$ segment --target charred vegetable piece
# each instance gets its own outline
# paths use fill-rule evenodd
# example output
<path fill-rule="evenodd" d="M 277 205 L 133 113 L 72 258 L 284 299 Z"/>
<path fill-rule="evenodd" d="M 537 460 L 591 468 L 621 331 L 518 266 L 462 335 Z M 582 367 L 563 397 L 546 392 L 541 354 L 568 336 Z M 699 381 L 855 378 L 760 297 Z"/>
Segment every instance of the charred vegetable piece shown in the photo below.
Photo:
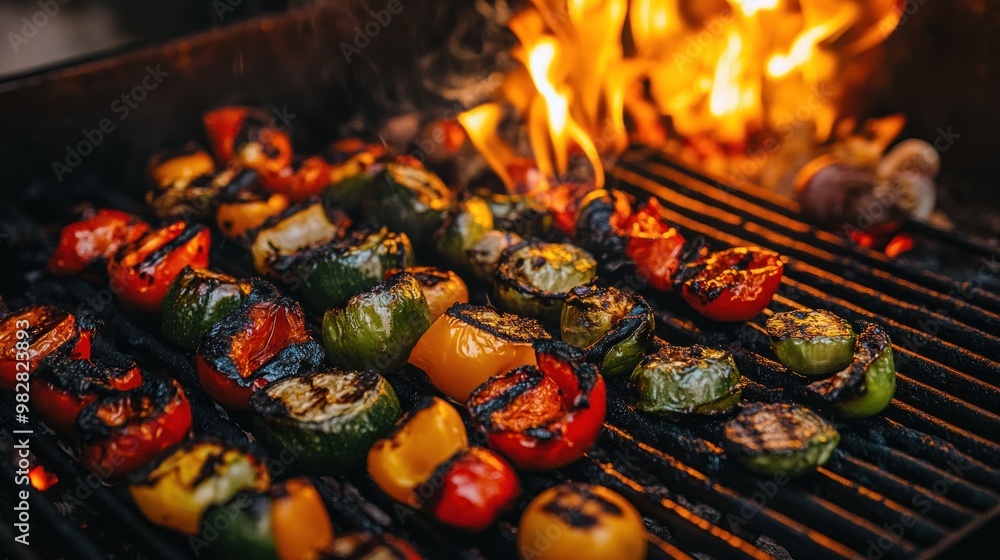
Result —
<path fill-rule="evenodd" d="M 601 560 L 612 558 L 619 560 L 643 560 L 647 551 L 647 534 L 640 514 L 626 499 L 606 487 L 579 483 L 570 483 L 547 489 L 532 500 L 521 516 L 518 532 L 518 552 L 521 560 Z M 559 538 L 550 538 L 557 533 Z"/>
<path fill-rule="evenodd" d="M 381 172 L 388 157 L 386 147 L 381 144 L 370 144 L 356 138 L 337 141 L 331 148 L 328 160 L 332 161 L 328 178 L 328 186 L 323 190 L 322 197 L 325 204 L 353 213 L 361 209 L 364 202 L 372 193 L 375 177 Z"/>
<path fill-rule="evenodd" d="M 152 155 L 147 164 L 147 174 L 149 178 L 150 188 L 146 195 L 146 203 L 160 219 L 182 220 L 202 220 L 210 216 L 213 198 L 221 188 L 221 184 L 213 180 L 215 169 L 215 163 L 210 155 L 195 144 L 192 143 L 179 150 L 165 150 Z"/>
<path fill-rule="evenodd" d="M 330 165 L 321 156 L 314 156 L 294 161 L 289 166 L 276 171 L 268 169 L 260 170 L 260 181 L 271 192 L 282 195 L 293 201 L 303 201 L 319 196 L 328 183 L 330 172 Z"/>
<path fill-rule="evenodd" d="M 431 321 L 435 321 L 447 311 L 453 305 L 457 303 L 467 303 L 469 298 L 468 289 L 464 281 L 454 272 L 426 266 L 418 266 L 416 267 L 407 267 L 404 271 L 413 275 L 417 280 L 428 303 Z M 398 271 L 390 271 L 391 274 Z"/>
<path fill-rule="evenodd" d="M 207 112 L 203 118 L 203 123 L 215 157 L 222 165 L 234 161 L 244 167 L 261 171 L 277 172 L 289 166 L 292 159 L 292 148 L 290 138 L 277 116 L 262 109 L 239 106 L 227 106 Z"/>
<path fill-rule="evenodd" d="M 493 307 L 455 304 L 427 330 L 414 347 L 409 357 L 409 363 L 425 372 L 434 386 L 444 394 L 459 402 L 466 402 L 472 390 L 493 376 L 524 365 L 536 365 L 533 342 L 551 337 L 537 321 L 497 311 Z"/>
<path fill-rule="evenodd" d="M 31 398 L 35 405 L 34 410 L 45 423 L 54 430 L 62 434 L 70 434 L 77 418 L 85 406 L 103 397 L 139 387 L 144 377 L 138 367 L 133 364 L 129 367 L 119 367 L 94 364 L 87 360 L 63 358 L 43 361 L 38 370 L 39 376 L 31 382 Z"/>
<path fill-rule="evenodd" d="M 523 366 L 491 378 L 472 392 L 468 402 L 474 425 L 486 435 L 489 446 L 511 461 L 517 468 L 529 470 L 548 470 L 563 467 L 581 458 L 595 442 L 602 429 L 606 408 L 606 390 L 604 381 L 593 364 L 585 363 L 585 355 L 577 349 L 559 341 L 541 341 L 535 343 L 537 366 Z"/>
<path fill-rule="evenodd" d="M 653 198 L 633 210 L 634 202 L 632 198 L 617 190 L 606 191 L 598 190 L 587 195 L 582 202 L 576 225 L 576 238 L 584 248 L 600 256 L 601 262 L 616 266 L 624 255 L 635 267 L 636 274 L 653 288 L 662 291 L 672 291 L 678 271 L 688 263 L 700 261 L 704 256 L 703 240 L 698 239 L 688 244 L 678 231 L 663 220 L 661 208 L 657 199 Z"/>
<path fill-rule="evenodd" d="M 308 246 L 291 255 L 275 258 L 270 266 L 286 283 L 296 286 L 310 305 L 322 309 L 341 304 L 350 297 L 373 286 L 384 279 L 388 270 L 413 264 L 413 250 L 407 235 L 390 232 L 384 228 L 376 231 L 361 230 L 346 236 Z"/>
<path fill-rule="evenodd" d="M 138 479 L 128 486 L 130 493 L 138 508 L 148 520 L 155 524 L 189 535 L 198 534 L 204 513 L 211 506 L 224 504 L 241 491 L 266 491 L 270 485 L 270 477 L 266 464 L 260 459 L 242 449 L 211 440 L 189 441 L 175 448 L 150 464 Z"/>
<path fill-rule="evenodd" d="M 849 419 L 863 418 L 877 414 L 888 406 L 894 394 L 896 376 L 893 352 L 889 336 L 881 326 L 871 323 L 863 323 L 863 329 L 856 339 L 853 362 L 829 378 L 812 383 L 808 388 L 823 401 L 831 404 L 840 416 Z"/>
<path fill-rule="evenodd" d="M 190 225 L 184 222 L 175 222 L 165 227 L 148 233 L 139 239 L 121 247 L 108 264 L 107 270 L 111 287 L 123 304 L 140 311 L 159 312 L 171 284 L 185 267 L 206 268 L 209 262 L 210 232 L 206 227 L 199 225 Z"/>
<path fill-rule="evenodd" d="M 289 450 L 299 466 L 317 472 L 343 471 L 363 464 L 367 453 L 373 443 L 388 432 L 402 413 L 393 387 L 381 376 L 372 372 L 344 372 L 334 371 L 313 373 L 276 381 L 255 394 L 251 399 L 251 406 L 258 429 L 254 431 L 256 437 L 275 450 Z"/>
<path fill-rule="evenodd" d="M 521 243 L 523 239 L 515 233 L 493 230 L 485 233 L 481 240 L 465 251 L 466 266 L 477 280 L 485 284 L 492 284 L 499 259 L 507 248 Z"/>
<path fill-rule="evenodd" d="M 172 342 L 188 350 L 195 350 L 200 339 L 213 325 L 239 306 L 250 290 L 249 283 L 238 280 L 228 275 L 204 269 L 194 269 L 187 266 L 175 279 L 171 285 L 163 302 L 161 320 L 164 335 Z"/>
<path fill-rule="evenodd" d="M 323 341 L 330 361 L 341 367 L 357 370 L 369 369 L 380 372 L 396 371 L 405 365 L 411 350 L 430 325 L 430 315 L 428 305 L 417 280 L 410 273 L 400 273 L 347 300 L 346 304 L 328 309 L 323 318 Z"/>
<path fill-rule="evenodd" d="M 747 468 L 758 473 L 770 475 L 781 473 L 796 475 L 808 472 L 827 461 L 840 440 L 840 435 L 833 425 L 808 408 L 786 404 L 751 404 L 725 425 L 726 451 Z"/>
<path fill-rule="evenodd" d="M 59 275 L 72 275 L 82 272 L 89 266 L 97 261 L 109 259 L 121 246 L 135 241 L 149 230 L 150 225 L 138 217 L 126 212 L 106 209 L 100 209 L 81 220 L 65 226 L 62 230 L 57 248 L 50 258 L 48 265 L 50 271 Z"/>
<path fill-rule="evenodd" d="M 250 292 L 240 305 L 218 322 L 202 337 L 197 350 L 196 363 L 199 378 L 207 394 L 224 407 L 237 410 L 246 409 L 252 392 L 275 380 L 315 370 L 322 363 L 323 349 L 306 331 L 303 310 L 297 302 L 278 295 L 273 286 L 264 281 L 252 279 Z"/>
<path fill-rule="evenodd" d="M 465 262 L 465 252 L 481 240 L 487 232 L 493 230 L 493 217 L 488 206 L 484 200 L 478 197 L 470 197 L 458 202 L 446 215 L 443 225 L 435 233 L 434 247 L 437 253 L 449 266 L 456 267 L 462 266 Z"/>
<path fill-rule="evenodd" d="M 552 232 L 554 225 L 554 215 L 534 197 L 516 194 L 491 193 L 482 195 L 485 199 L 492 213 L 495 227 L 500 230 L 513 232 L 526 237 L 544 238 Z"/>
<path fill-rule="evenodd" d="M 228 168 L 216 177 L 216 181 L 225 185 L 214 199 L 216 224 L 225 236 L 232 239 L 242 239 L 245 234 L 260 227 L 271 218 L 284 212 L 290 204 L 287 196 L 267 191 L 260 183 L 258 172 L 249 169 Z"/>
<path fill-rule="evenodd" d="M 429 238 L 432 232 L 441 225 L 444 215 L 454 204 L 454 193 L 434 174 L 421 168 L 398 163 L 388 163 L 374 181 L 374 191 L 366 203 L 367 214 L 377 222 L 386 225 L 392 230 L 405 232 L 415 242 L 423 241 Z"/>
<path fill-rule="evenodd" d="M 507 311 L 538 319 L 547 324 L 558 325 L 564 301 L 573 288 L 590 283 L 595 277 L 597 263 L 589 253 L 572 245 L 537 242 L 523 242 L 505 250 L 499 261 L 495 277 L 495 291 L 499 305 Z"/>
<path fill-rule="evenodd" d="M 520 484 L 516 473 L 510 465 L 491 451 L 478 446 L 461 450 L 438 467 L 432 475 L 417 491 L 421 497 L 426 496 L 420 508 L 431 514 L 436 521 L 457 528 L 474 532 L 482 531 L 494 523 L 501 514 L 513 507 L 520 493 Z"/>
<path fill-rule="evenodd" d="M 76 419 L 73 430 L 79 442 L 80 460 L 91 470 L 107 480 L 120 480 L 123 476 L 139 471 L 159 454 L 183 441 L 191 431 L 191 409 L 183 390 L 176 381 L 147 375 L 138 388 L 103 397 L 86 405 Z"/>
<path fill-rule="evenodd" d="M 370 448 L 367 458 L 367 468 L 370 476 L 383 492 L 396 501 L 414 507 L 419 507 L 422 501 L 417 492 L 418 487 L 431 478 L 437 468 L 458 452 L 469 448 L 465 426 L 459 413 L 450 405 L 440 398 L 428 398 L 397 422 L 395 428 L 384 438 L 379 440 Z"/>
<path fill-rule="evenodd" d="M 291 256 L 308 247 L 331 241 L 343 235 L 350 223 L 349 219 L 343 213 L 337 211 L 328 213 L 319 201 L 291 207 L 280 214 L 271 218 L 252 234 L 251 253 L 255 269 L 260 273 L 266 275 L 279 276 L 280 272 L 274 269 L 274 263 Z"/>
<path fill-rule="evenodd" d="M 653 340 L 654 318 L 651 309 L 642 297 L 625 293 L 613 287 L 580 286 L 571 290 L 562 310 L 560 325 L 561 339 L 566 342 L 585 349 L 589 361 L 599 366 L 602 375 L 613 376 L 629 374 L 634 370 Z"/>
<path fill-rule="evenodd" d="M 224 504 L 209 507 L 204 514 L 204 525 L 218 530 L 218 538 L 210 543 L 201 540 L 191 541 L 201 543 L 217 558 L 239 558 L 247 560 L 296 560 L 309 558 L 330 546 L 334 540 L 331 522 L 321 496 L 311 482 L 304 478 L 294 478 L 272 486 L 269 492 L 241 492 Z"/>
<path fill-rule="evenodd" d="M 318 555 L 315 560 L 423 560 L 423 558 L 410 544 L 396 536 L 386 533 L 374 535 L 358 533 L 345 535 L 335 539 L 332 545 Z"/>
<path fill-rule="evenodd" d="M 69 357 L 86 360 L 90 358 L 93 326 L 86 319 L 80 320 L 66 312 L 51 306 L 31 305 L 0 318 L 0 389 L 13 392 L 19 383 L 28 383 L 31 376 L 37 369 L 41 361 L 49 357 Z"/>
<path fill-rule="evenodd" d="M 739 247 L 712 254 L 703 262 L 689 265 L 683 273 L 685 279 L 682 286 L 682 296 L 693 308 L 708 318 L 718 321 L 745 321 L 759 314 L 771 301 L 780 283 L 784 264 L 778 253 L 756 247 Z"/>
<path fill-rule="evenodd" d="M 729 411 L 738 404 L 741 394 L 739 383 L 741 375 L 731 354 L 726 351 L 697 345 L 689 347 L 671 346 L 667 345 L 644 357 L 631 375 L 630 382 L 637 394 L 636 408 L 646 412 L 661 414 L 715 414 Z"/>
<path fill-rule="evenodd" d="M 854 353 L 855 334 L 849 323 L 831 312 L 823 310 L 804 309 L 773 314 L 767 321 L 766 325 L 772 347 L 780 362 L 793 371 L 806 375 L 825 375 L 841 369 L 851 363 Z"/>

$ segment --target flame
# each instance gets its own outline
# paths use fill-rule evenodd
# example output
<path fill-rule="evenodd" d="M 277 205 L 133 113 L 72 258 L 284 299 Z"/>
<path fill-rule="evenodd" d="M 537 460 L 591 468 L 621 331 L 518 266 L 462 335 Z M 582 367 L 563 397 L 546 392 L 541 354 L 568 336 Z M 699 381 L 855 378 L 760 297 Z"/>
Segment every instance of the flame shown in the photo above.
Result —
<path fill-rule="evenodd" d="M 43 492 L 53 486 L 58 482 L 58 478 L 55 474 L 48 471 L 41 465 L 38 465 L 29 470 L 28 476 L 31 484 L 34 488 L 42 492 Z"/>
<path fill-rule="evenodd" d="M 572 167 L 572 155 L 582 153 L 592 168 L 594 185 L 604 184 L 602 157 L 621 152 L 629 142 L 628 122 L 637 139 L 663 142 L 663 123 L 694 145 L 714 144 L 728 153 L 743 149 L 758 135 L 772 133 L 788 123 L 809 124 L 815 142 L 825 141 L 835 130 L 840 117 L 837 104 L 844 91 L 837 77 L 856 55 L 883 41 L 899 21 L 902 13 L 896 0 L 729 0 L 715 12 L 692 0 L 532 0 L 531 5 L 513 17 L 508 25 L 520 42 L 511 53 L 522 66 L 508 76 L 495 101 L 459 117 L 473 142 L 509 188 L 514 182 L 508 169 L 519 153 L 496 134 L 506 106 L 524 123 L 524 135 L 544 184 L 560 181 Z"/>

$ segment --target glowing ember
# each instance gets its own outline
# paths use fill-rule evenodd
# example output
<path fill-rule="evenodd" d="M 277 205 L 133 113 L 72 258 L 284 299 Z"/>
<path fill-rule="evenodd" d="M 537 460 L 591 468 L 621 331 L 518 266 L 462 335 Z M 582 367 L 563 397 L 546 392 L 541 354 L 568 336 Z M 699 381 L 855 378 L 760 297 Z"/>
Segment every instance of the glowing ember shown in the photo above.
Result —
<path fill-rule="evenodd" d="M 54 474 L 48 471 L 42 465 L 38 465 L 29 470 L 28 474 L 29 480 L 32 486 L 39 491 L 43 492 L 58 483 L 58 477 Z"/>
<path fill-rule="evenodd" d="M 509 188 L 516 186 L 509 169 L 518 162 L 517 152 L 497 135 L 497 127 L 509 106 L 521 119 L 543 184 L 565 180 L 572 153 L 582 153 L 592 166 L 595 185 L 603 185 L 602 156 L 612 156 L 628 146 L 627 119 L 637 141 L 663 142 L 663 116 L 667 116 L 671 130 L 695 147 L 713 146 L 716 152 L 732 155 L 793 122 L 808 125 L 813 142 L 822 142 L 832 134 L 839 118 L 836 105 L 849 86 L 836 79 L 858 54 L 884 40 L 895 27 L 902 13 L 897 0 L 730 0 L 709 14 L 703 3 L 681 0 L 533 0 L 533 6 L 513 17 L 509 26 L 521 43 L 511 53 L 524 66 L 508 76 L 497 101 L 475 109 L 459 118 L 471 139 Z"/>

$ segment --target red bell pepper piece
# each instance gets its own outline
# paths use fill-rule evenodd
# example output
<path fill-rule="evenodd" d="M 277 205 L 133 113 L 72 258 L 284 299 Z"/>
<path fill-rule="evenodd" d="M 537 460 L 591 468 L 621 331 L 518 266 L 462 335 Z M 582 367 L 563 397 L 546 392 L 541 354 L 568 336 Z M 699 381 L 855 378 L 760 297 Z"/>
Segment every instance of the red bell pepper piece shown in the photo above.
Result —
<path fill-rule="evenodd" d="M 125 305 L 138 310 L 154 312 L 159 311 L 170 285 L 179 273 L 187 266 L 194 268 L 206 268 L 209 261 L 210 231 L 202 225 L 192 225 L 178 221 L 160 229 L 149 232 L 139 239 L 122 247 L 108 263 L 108 274 L 112 289 Z"/>
<path fill-rule="evenodd" d="M 288 167 L 292 160 L 292 149 L 290 137 L 269 113 L 260 109 L 240 106 L 228 106 L 207 112 L 202 119 L 213 153 L 221 165 L 234 161 L 246 167 L 260 171 L 266 170 L 276 172 Z"/>
<path fill-rule="evenodd" d="M 520 485 L 516 472 L 508 463 L 491 451 L 480 447 L 473 447 L 460 451 L 438 468 L 428 481 L 417 490 L 418 495 L 430 495 L 423 504 L 422 509 L 429 512 L 439 522 L 455 527 L 471 531 L 481 531 L 490 526 L 505 511 L 511 508 L 520 492 Z"/>
<path fill-rule="evenodd" d="M 251 291 L 239 307 L 213 326 L 202 338 L 197 351 L 196 364 L 199 378 L 207 394 L 224 407 L 237 410 L 247 409 L 253 392 L 278 379 L 315 370 L 321 364 L 324 354 L 322 347 L 306 332 L 303 308 L 295 301 L 279 296 L 275 288 L 267 282 L 255 279 L 251 281 Z"/>
<path fill-rule="evenodd" d="M 48 266 L 52 273 L 62 275 L 70 275 L 80 273 L 93 263 L 101 259 L 108 259 L 123 245 L 133 242 L 147 232 L 150 226 L 143 219 L 126 212 L 107 209 L 100 209 L 82 220 L 71 223 L 63 228 L 57 248 L 50 258 Z"/>
<path fill-rule="evenodd" d="M 14 391 L 18 383 L 26 383 L 41 361 L 50 356 L 66 356 L 85 360 L 90 358 L 91 325 L 83 325 L 71 314 L 51 306 L 31 305 L 0 319 L 0 390 Z"/>
<path fill-rule="evenodd" d="M 191 430 L 191 409 L 182 387 L 175 381 L 152 376 L 148 376 L 138 388 L 104 397 L 85 406 L 74 424 L 74 431 L 79 441 L 80 459 L 87 467 L 107 480 L 115 481 L 140 470 L 159 454 L 184 440 Z"/>
<path fill-rule="evenodd" d="M 261 184 L 271 192 L 283 195 L 296 202 L 303 201 L 320 194 L 330 181 L 331 166 L 323 157 L 313 156 L 284 168 L 273 171 L 265 169 L 259 172 Z"/>
<path fill-rule="evenodd" d="M 41 375 L 32 382 L 31 391 L 35 411 L 48 426 L 59 433 L 68 434 L 72 431 L 75 421 L 85 406 L 105 396 L 137 388 L 141 385 L 143 377 L 141 372 L 135 364 L 128 368 L 121 368 L 94 364 L 85 360 L 63 359 L 43 364 Z"/>
<path fill-rule="evenodd" d="M 537 366 L 522 366 L 491 379 L 472 392 L 468 403 L 475 425 L 486 434 L 488 444 L 519 468 L 529 470 L 545 470 L 563 467 L 581 458 L 595 442 L 602 429 L 606 410 L 606 386 L 595 365 L 586 363 L 584 352 L 559 341 L 544 340 L 535 343 Z"/>
<path fill-rule="evenodd" d="M 686 241 L 679 232 L 664 221 L 662 217 L 662 209 L 657 199 L 651 198 L 634 212 L 617 213 L 611 217 L 612 225 L 620 235 L 627 238 L 626 254 L 635 265 L 637 274 L 653 288 L 662 291 L 673 291 L 674 276 L 683 263 Z"/>
<path fill-rule="evenodd" d="M 757 315 L 770 303 L 780 284 L 784 263 L 778 253 L 757 247 L 738 247 L 715 253 L 702 263 L 692 264 L 685 272 L 686 279 L 682 285 L 682 296 L 693 308 L 708 318 L 718 321 L 745 321 Z"/>

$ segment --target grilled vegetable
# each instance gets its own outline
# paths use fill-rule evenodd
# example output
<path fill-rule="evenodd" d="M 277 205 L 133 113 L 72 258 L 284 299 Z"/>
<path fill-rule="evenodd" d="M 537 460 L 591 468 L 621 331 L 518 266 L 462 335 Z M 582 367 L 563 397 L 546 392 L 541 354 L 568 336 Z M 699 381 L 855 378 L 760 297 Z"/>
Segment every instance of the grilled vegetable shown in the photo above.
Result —
<path fill-rule="evenodd" d="M 172 282 L 185 267 L 204 268 L 208 266 L 209 258 L 210 234 L 208 229 L 200 225 L 190 225 L 184 222 L 175 222 L 163 228 L 148 232 L 141 238 L 120 248 L 108 264 L 108 274 L 112 291 L 116 293 L 123 304 L 140 311 L 155 312 L 159 310 Z"/>
<path fill-rule="evenodd" d="M 251 169 L 276 172 L 288 167 L 292 159 L 292 148 L 289 136 L 270 113 L 262 109 L 239 106 L 227 106 L 204 113 L 203 121 L 205 130 L 216 158 L 222 165 L 234 161 L 240 165 Z"/>
<path fill-rule="evenodd" d="M 480 446 L 461 450 L 438 467 L 431 476 L 418 490 L 420 497 L 426 496 L 420 508 L 431 514 L 438 522 L 461 529 L 476 532 L 486 529 L 503 513 L 513 506 L 520 492 L 519 480 L 513 468 L 496 454 Z"/>
<path fill-rule="evenodd" d="M 456 267 L 462 266 L 465 262 L 465 251 L 472 247 L 481 240 L 487 232 L 493 230 L 493 216 L 489 207 L 484 200 L 478 197 L 470 197 L 458 202 L 447 214 L 443 224 L 435 233 L 434 246 L 437 253 L 449 266 Z"/>
<path fill-rule="evenodd" d="M 383 144 L 368 144 L 359 139 L 353 138 L 339 141 L 331 147 L 331 166 L 328 178 L 328 186 L 323 190 L 322 197 L 325 204 L 353 213 L 361 209 L 363 203 L 372 191 L 375 177 L 382 171 L 387 152 Z"/>
<path fill-rule="evenodd" d="M 489 445 L 522 470 L 547 470 L 563 467 L 581 458 L 595 442 L 603 426 L 606 407 L 606 391 L 604 381 L 593 364 L 585 363 L 585 355 L 579 350 L 562 342 L 547 340 L 535 343 L 537 366 L 523 366 L 491 378 L 472 392 L 468 402 L 474 425 L 485 434 Z"/>
<path fill-rule="evenodd" d="M 654 318 L 651 309 L 642 297 L 627 294 L 613 287 L 580 286 L 571 290 L 564 304 L 560 321 L 561 339 L 566 342 L 585 349 L 589 361 L 599 366 L 602 375 L 613 376 L 628 374 L 634 370 L 653 340 Z"/>
<path fill-rule="evenodd" d="M 303 159 L 293 160 L 290 165 L 279 170 L 263 169 L 259 172 L 261 183 L 271 192 L 282 195 L 293 201 L 304 201 L 314 197 L 319 196 L 328 183 L 330 172 L 330 165 L 321 156 L 313 156 Z"/>
<path fill-rule="evenodd" d="M 704 262 L 689 265 L 683 273 L 685 277 L 682 287 L 682 296 L 693 308 L 708 318 L 718 321 L 745 321 L 759 314 L 770 302 L 778 288 L 783 272 L 783 261 L 777 253 L 756 247 L 739 247 L 711 254 Z"/>
<path fill-rule="evenodd" d="M 102 397 L 137 388 L 142 382 L 143 375 L 135 363 L 130 367 L 117 367 L 94 364 L 87 360 L 63 358 L 43 361 L 38 370 L 39 375 L 31 383 L 31 397 L 34 404 L 34 410 L 45 423 L 54 430 L 62 434 L 68 434 L 72 432 L 75 421 L 84 407 Z"/>
<path fill-rule="evenodd" d="M 492 213 L 495 227 L 500 230 L 513 232 L 526 237 L 544 238 L 552 232 L 554 223 L 554 218 L 551 212 L 535 198 L 524 195 L 514 194 L 491 193 L 483 195 Z"/>
<path fill-rule="evenodd" d="M 282 378 L 313 371 L 321 364 L 323 354 L 322 348 L 306 331 L 303 310 L 298 303 L 278 295 L 273 286 L 264 281 L 252 279 L 250 293 L 237 308 L 218 322 L 202 337 L 197 350 L 196 363 L 199 378 L 207 394 L 224 407 L 239 410 L 247 409 L 251 394 L 268 383 Z"/>
<path fill-rule="evenodd" d="M 485 284 L 492 284 L 495 276 L 496 267 L 502 253 L 509 247 L 520 244 L 523 240 L 518 234 L 494 230 L 485 233 L 481 240 L 465 251 L 466 265 L 476 279 Z"/>
<path fill-rule="evenodd" d="M 151 463 L 137 480 L 129 486 L 130 494 L 143 515 L 153 523 L 189 535 L 198 534 L 204 513 L 210 506 L 224 504 L 241 491 L 265 491 L 270 485 L 270 478 L 266 465 L 258 458 L 238 448 L 210 440 L 200 440 L 185 443 Z"/>
<path fill-rule="evenodd" d="M 763 474 L 784 473 L 790 475 L 801 474 L 812 470 L 826 462 L 839 442 L 840 436 L 837 430 L 828 422 L 811 410 L 801 406 L 785 404 L 758 404 L 748 405 L 740 414 L 728 422 L 725 427 L 725 450 L 748 469 Z"/>
<path fill-rule="evenodd" d="M 329 308 L 323 318 L 323 340 L 329 360 L 340 367 L 358 370 L 370 369 L 381 372 L 395 371 L 404 366 L 411 350 L 430 325 L 430 316 L 427 302 L 416 279 L 409 273 L 399 273 L 352 297 L 342 306 Z"/>
<path fill-rule="evenodd" d="M 572 288 L 590 283 L 596 275 L 596 262 L 589 253 L 572 245 L 537 242 L 523 242 L 505 250 L 499 261 L 495 277 L 495 291 L 498 303 L 505 310 L 538 319 L 547 324 L 558 325 L 564 301 Z"/>
<path fill-rule="evenodd" d="M 194 269 L 186 266 L 172 283 L 163 302 L 161 320 L 164 335 L 172 342 L 188 350 L 194 350 L 203 334 L 224 317 L 239 306 L 242 300 L 250 292 L 250 285 L 246 282 L 240 281 L 228 275 L 204 269 Z"/>
<path fill-rule="evenodd" d="M 272 261 L 272 269 L 280 274 L 283 281 L 297 287 L 309 304 L 320 309 L 341 304 L 349 297 L 373 286 L 383 279 L 390 269 L 407 266 L 413 264 L 413 250 L 409 240 L 405 234 L 394 234 L 383 228 L 376 231 L 361 230 L 346 236 L 308 246 L 291 255 L 279 257 Z"/>
<path fill-rule="evenodd" d="M 73 430 L 79 441 L 81 462 L 105 479 L 116 480 L 140 470 L 159 454 L 183 441 L 191 430 L 191 409 L 183 390 L 176 381 L 148 375 L 138 388 L 105 396 L 86 405 L 78 415 Z"/>
<path fill-rule="evenodd" d="M 215 164 L 210 155 L 192 142 L 180 150 L 165 150 L 152 155 L 147 164 L 147 174 L 149 178 L 150 188 L 146 195 L 146 202 L 157 217 L 167 220 L 202 220 L 209 217 L 213 198 L 223 186 L 214 180 Z"/>
<path fill-rule="evenodd" d="M 218 530 L 218 538 L 205 545 L 215 558 L 240 558 L 246 560 L 297 560 L 309 558 L 330 546 L 334 540 L 331 522 L 322 498 L 311 482 L 304 478 L 295 478 L 273 485 L 269 492 L 241 492 L 223 505 L 214 505 L 205 510 L 204 525 Z"/>
<path fill-rule="evenodd" d="M 806 375 L 825 375 L 841 369 L 851 363 L 854 352 L 855 334 L 849 323 L 829 311 L 805 309 L 774 314 L 767 321 L 766 325 L 772 347 L 780 362 L 793 371 Z"/>
<path fill-rule="evenodd" d="M 372 535 L 359 533 L 346 535 L 336 538 L 332 545 L 318 555 L 316 560 L 423 560 L 422 556 L 414 550 L 409 543 L 393 535 L 386 533 Z"/>
<path fill-rule="evenodd" d="M 644 357 L 632 373 L 630 382 L 637 394 L 636 408 L 646 412 L 661 414 L 715 414 L 727 412 L 738 404 L 742 393 L 739 383 L 741 375 L 731 354 L 726 351 L 697 345 L 689 347 L 671 346 L 659 346 L 656 351 Z"/>
<path fill-rule="evenodd" d="M 397 422 L 396 427 L 384 438 L 379 440 L 370 448 L 367 458 L 367 468 L 370 476 L 383 492 L 396 501 L 416 508 L 420 507 L 422 500 L 416 489 L 431 477 L 437 468 L 458 452 L 468 448 L 467 432 L 461 417 L 453 407 L 440 398 L 428 398 Z"/>
<path fill-rule="evenodd" d="M 0 390 L 14 391 L 18 383 L 27 383 L 41 361 L 49 357 L 69 357 L 86 360 L 90 358 L 92 326 L 77 320 L 73 315 L 52 306 L 31 305 L 0 318 Z"/>
<path fill-rule="evenodd" d="M 532 500 L 521 516 L 518 532 L 518 553 L 521 560 L 601 560 L 612 558 L 619 560 L 642 560 L 646 556 L 647 538 L 642 519 L 635 507 L 618 494 L 605 487 L 578 483 L 570 483 L 547 489 Z"/>
<path fill-rule="evenodd" d="M 252 396 L 251 404 L 257 429 L 253 434 L 274 450 L 288 450 L 295 458 L 296 464 L 307 469 L 324 473 L 349 469 L 363 464 L 368 450 L 375 441 L 386 434 L 401 414 L 400 405 L 392 388 L 382 376 L 371 372 L 344 372 L 335 371 L 313 373 L 276 381 Z"/>
<path fill-rule="evenodd" d="M 453 305 L 457 303 L 467 303 L 469 296 L 467 287 L 464 281 L 454 272 L 427 266 L 406 267 L 405 272 L 412 274 L 419 284 L 428 304 L 431 321 L 435 321 Z M 390 270 L 389 275 L 401 272 L 398 270 Z"/>
<path fill-rule="evenodd" d="M 889 336 L 881 326 L 871 323 L 863 323 L 863 329 L 856 339 L 854 357 L 849 365 L 829 378 L 812 383 L 808 388 L 823 401 L 831 404 L 840 416 L 850 419 L 863 418 L 879 413 L 889 405 L 895 390 L 895 369 L 893 353 Z"/>
<path fill-rule="evenodd" d="M 138 217 L 126 212 L 106 209 L 101 209 L 81 220 L 65 226 L 62 230 L 57 248 L 50 258 L 48 265 L 50 271 L 59 275 L 71 275 L 79 273 L 95 262 L 109 258 L 123 245 L 133 242 L 148 231 L 150 225 Z"/>
<path fill-rule="evenodd" d="M 304 248 L 333 240 L 341 236 L 350 223 L 346 215 L 338 211 L 327 213 L 319 201 L 291 207 L 280 214 L 271 218 L 253 234 L 251 253 L 255 269 L 261 274 L 276 276 L 281 275 L 273 269 L 274 263 L 279 260 L 296 254 Z"/>
<path fill-rule="evenodd" d="M 697 240 L 688 244 L 677 230 L 663 220 L 661 208 L 656 198 L 650 198 L 647 202 L 635 209 L 632 198 L 617 190 L 597 190 L 586 196 L 582 202 L 576 224 L 576 238 L 583 247 L 597 255 L 602 263 L 613 268 L 625 257 L 635 266 L 636 274 L 653 288 L 662 291 L 672 291 L 677 273 L 687 263 L 700 261 L 704 256 L 703 241 Z"/>
<path fill-rule="evenodd" d="M 548 334 L 538 322 L 498 311 L 492 307 L 457 304 L 449 308 L 422 336 L 409 355 L 409 363 L 424 371 L 437 389 L 454 400 L 465 403 L 473 389 L 493 376 L 520 366 L 536 364 L 535 353 L 532 345 L 535 341 L 550 338 Z"/>
<path fill-rule="evenodd" d="M 272 217 L 281 214 L 289 205 L 289 199 L 285 195 L 269 192 L 261 185 L 257 172 L 249 169 L 229 168 L 216 177 L 216 181 L 226 184 L 214 198 L 216 224 L 225 236 L 232 239 L 240 239 L 248 232 L 260 227 Z"/>
<path fill-rule="evenodd" d="M 428 239 L 433 231 L 440 226 L 444 215 L 454 205 L 454 193 L 434 174 L 421 168 L 398 163 L 388 163 L 374 181 L 372 195 L 365 201 L 366 213 L 377 222 L 386 225 L 392 230 L 405 232 L 415 243 Z"/>

